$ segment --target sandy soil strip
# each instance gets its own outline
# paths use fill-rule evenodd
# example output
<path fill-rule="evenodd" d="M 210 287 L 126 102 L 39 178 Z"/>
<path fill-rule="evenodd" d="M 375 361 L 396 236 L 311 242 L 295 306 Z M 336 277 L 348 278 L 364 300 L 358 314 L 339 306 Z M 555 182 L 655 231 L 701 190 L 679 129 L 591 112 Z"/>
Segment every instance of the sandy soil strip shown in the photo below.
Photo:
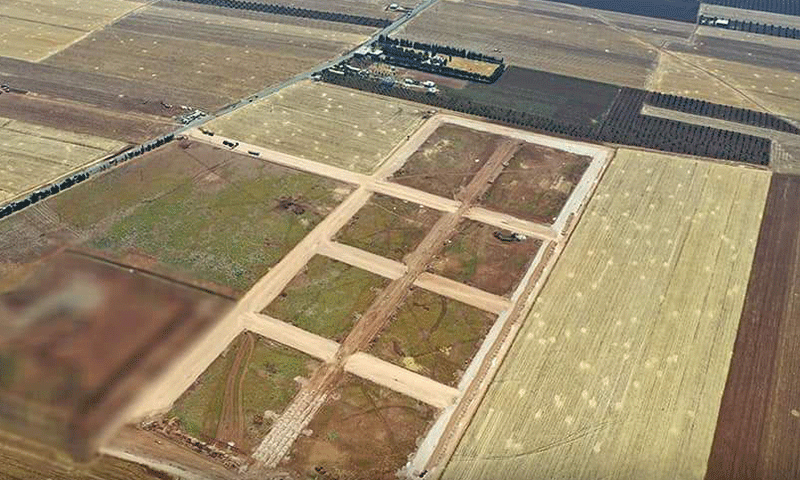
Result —
<path fill-rule="evenodd" d="M 337 342 L 325 338 L 306 331 L 295 326 L 266 315 L 252 312 L 242 315 L 244 329 L 265 337 L 327 362 L 331 362 L 335 359 L 339 346 Z"/>
<path fill-rule="evenodd" d="M 318 253 L 327 257 L 376 274 L 389 279 L 394 280 L 403 276 L 407 271 L 406 267 L 402 263 L 379 256 L 354 247 L 335 242 L 326 242 L 320 246 Z"/>
<path fill-rule="evenodd" d="M 497 314 L 510 309 L 511 303 L 508 299 L 485 292 L 481 290 L 440 276 L 425 272 L 419 275 L 413 285 L 480 309 L 486 311 Z"/>
<path fill-rule="evenodd" d="M 517 233 L 544 240 L 552 241 L 557 240 L 558 236 L 557 232 L 547 226 L 519 219 L 509 215 L 490 211 L 482 207 L 472 207 L 464 216 L 473 220 Z"/>
<path fill-rule="evenodd" d="M 459 395 L 458 390 L 435 381 L 431 379 L 362 352 L 358 352 L 349 357 L 345 362 L 344 369 L 348 372 L 438 408 L 444 408 L 453 405 Z"/>
<path fill-rule="evenodd" d="M 376 180 L 367 186 L 372 191 L 408 201 L 414 202 L 422 205 L 426 207 L 450 213 L 458 209 L 460 202 L 448 199 L 424 192 L 405 186 L 381 180 Z"/>

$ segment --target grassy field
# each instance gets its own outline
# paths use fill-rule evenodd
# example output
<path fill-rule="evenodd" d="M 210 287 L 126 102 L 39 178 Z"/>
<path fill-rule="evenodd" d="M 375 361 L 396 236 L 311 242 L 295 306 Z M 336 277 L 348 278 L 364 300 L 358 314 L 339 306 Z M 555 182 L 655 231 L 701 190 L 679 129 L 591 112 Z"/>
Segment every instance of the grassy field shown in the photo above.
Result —
<path fill-rule="evenodd" d="M 424 433 L 435 412 L 433 408 L 410 398 L 363 380 L 348 376 L 335 390 L 309 424 L 310 436 L 300 436 L 295 443 L 285 464 L 281 465 L 295 473 L 293 478 L 314 480 L 343 479 L 395 480 L 397 470 L 404 466 L 408 457 L 417 447 L 417 441 Z"/>
<path fill-rule="evenodd" d="M 180 144 L 174 143 L 120 168 L 65 192 L 47 203 L 64 222 L 90 237 L 85 245 L 132 264 L 198 282 L 209 282 L 235 295 L 245 291 L 292 248 L 344 198 L 350 188 L 327 179 L 269 164 L 259 160 L 216 149 L 205 145 L 187 142 Z"/>
<path fill-rule="evenodd" d="M 472 179 L 497 148 L 504 137 L 451 124 L 443 124 L 437 128 L 394 175 L 392 180 L 401 184 L 440 196 L 451 198 Z"/>
<path fill-rule="evenodd" d="M 387 328 L 382 331 L 371 347 L 370 353 L 398 365 L 426 376 L 444 384 L 455 386 L 495 320 L 495 315 L 417 288 L 405 300 Z"/>
<path fill-rule="evenodd" d="M 540 240 L 532 239 L 516 242 L 503 242 L 495 237 L 494 233 L 499 231 L 505 234 L 511 234 L 488 225 L 469 220 L 463 220 L 459 225 L 456 232 L 442 251 L 431 263 L 430 270 L 435 273 L 497 295 L 510 295 L 521 280 L 528 266 L 532 261 L 542 244 Z"/>
<path fill-rule="evenodd" d="M 280 16 L 268 15 L 246 18 L 223 15 L 224 11 L 211 13 L 173 8 L 151 5 L 108 27 L 95 33 L 47 60 L 47 65 L 87 73 L 107 75 L 128 80 L 132 89 L 139 85 L 152 85 L 155 91 L 174 90 L 174 97 L 152 99 L 156 103 L 160 100 L 173 104 L 185 104 L 208 110 L 216 109 L 267 86 L 287 79 L 364 41 L 368 30 L 363 35 L 334 30 L 337 24 L 329 22 L 323 26 L 312 21 L 302 24 L 282 23 Z"/>
<path fill-rule="evenodd" d="M 38 61 L 78 40 L 87 33 L 111 23 L 115 19 L 143 5 L 142 1 L 128 0 L 9 0 L 0 5 L 0 15 L 3 19 L 3 28 L 0 32 L 0 55 L 23 60 Z"/>
<path fill-rule="evenodd" d="M 800 74 L 773 68 L 766 68 L 702 56 L 680 53 L 661 56 L 648 88 L 652 90 L 760 111 L 764 111 L 786 115 L 800 120 Z"/>
<path fill-rule="evenodd" d="M 421 123 L 424 107 L 392 99 L 362 93 L 352 90 L 325 84 L 304 82 L 292 86 L 265 99 L 209 123 L 206 128 L 219 134 L 312 160 L 362 173 L 371 173 L 384 161 L 393 148 L 406 139 Z"/>
<path fill-rule="evenodd" d="M 488 190 L 486 198 L 482 203 L 488 208 L 524 219 L 550 224 L 554 221 L 591 162 L 591 157 L 579 155 L 533 144 L 524 144 L 509 161 L 508 165 Z"/>
<path fill-rule="evenodd" d="M 529 5 L 515 5 L 481 2 L 458 2 L 442 1 L 430 8 L 397 31 L 393 36 L 445 45 L 455 45 L 459 47 L 503 57 L 509 64 L 612 84 L 643 88 L 657 51 L 638 42 L 625 32 L 609 28 L 591 15 L 570 8 L 567 13 L 548 14 L 539 1 Z"/>
<path fill-rule="evenodd" d="M 388 284 L 388 280 L 371 273 L 322 256 L 315 256 L 306 266 L 304 270 L 290 282 L 284 291 L 263 312 L 276 318 L 293 324 L 303 329 L 336 341 L 342 341 L 360 316 L 369 306 L 384 287 Z"/>
<path fill-rule="evenodd" d="M 637 479 L 703 479 L 752 262 L 769 181 L 767 172 L 649 153 L 620 151 L 611 165 L 501 367 L 446 470 L 443 479 L 484 479 L 529 478 L 569 479 L 582 478 Z"/>
<path fill-rule="evenodd" d="M 381 195 L 375 195 L 369 201 L 336 236 L 335 240 L 344 244 L 356 247 L 374 254 L 399 261 L 415 249 L 439 217 L 440 213 L 417 204 Z"/>
<path fill-rule="evenodd" d="M 248 452 L 257 445 L 300 388 L 297 377 L 308 377 L 318 365 L 316 361 L 301 353 L 279 345 L 248 331 L 237 337 L 223 354 L 217 358 L 187 391 L 176 402 L 171 411 L 164 415 L 168 418 L 177 417 L 184 432 L 192 437 L 226 443 L 233 440 L 239 450 Z M 227 413 L 226 401 L 232 408 Z"/>
<path fill-rule="evenodd" d="M 0 202 L 4 196 L 9 198 L 43 183 L 54 180 L 79 167 L 97 160 L 121 149 L 127 144 L 117 141 L 85 134 L 80 134 L 0 117 L 0 156 L 4 160 L 0 164 Z"/>

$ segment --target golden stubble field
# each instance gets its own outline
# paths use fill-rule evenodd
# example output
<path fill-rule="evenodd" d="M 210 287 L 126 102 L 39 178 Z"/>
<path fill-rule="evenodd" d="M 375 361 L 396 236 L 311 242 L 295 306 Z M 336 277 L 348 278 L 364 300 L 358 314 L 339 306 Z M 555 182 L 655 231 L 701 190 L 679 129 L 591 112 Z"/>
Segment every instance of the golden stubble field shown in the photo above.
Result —
<path fill-rule="evenodd" d="M 218 134 L 304 158 L 362 173 L 370 173 L 382 163 L 391 151 L 421 125 L 426 110 L 423 106 L 331 85 L 307 81 L 293 85 L 273 95 L 211 122 L 205 127 Z"/>
<path fill-rule="evenodd" d="M 448 480 L 538 478 L 675 479 L 703 478 L 749 275 L 770 176 L 767 172 L 651 153 L 619 151 L 513 345 L 443 476 Z"/>
<path fill-rule="evenodd" d="M 0 184 L 0 202 L 7 200 L 29 189 L 57 178 L 81 166 L 120 150 L 126 143 L 85 134 L 79 134 L 8 119 L 0 117 Z"/>
<path fill-rule="evenodd" d="M 0 3 L 0 17 L 2 21 L 0 32 L 0 55 L 30 61 L 39 61 L 69 45 L 89 33 L 110 23 L 119 17 L 143 5 L 144 1 L 126 0 L 11 0 Z"/>
<path fill-rule="evenodd" d="M 648 89 L 678 95 L 724 104 L 785 115 L 800 120 L 800 74 L 776 69 L 771 69 L 697 55 L 671 52 L 660 56 L 658 65 L 649 82 Z"/>

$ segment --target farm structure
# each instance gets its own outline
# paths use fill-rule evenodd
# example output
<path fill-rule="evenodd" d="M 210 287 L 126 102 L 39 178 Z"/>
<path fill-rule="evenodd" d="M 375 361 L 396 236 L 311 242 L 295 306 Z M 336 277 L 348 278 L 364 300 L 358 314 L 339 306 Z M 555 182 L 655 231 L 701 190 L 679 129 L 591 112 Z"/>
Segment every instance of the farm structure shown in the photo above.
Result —
<path fill-rule="evenodd" d="M 268 86 L 285 80 L 364 41 L 373 29 L 315 20 L 259 14 L 243 17 L 236 10 L 220 8 L 193 9 L 180 2 L 162 2 L 140 9 L 101 30 L 95 32 L 38 64 L 6 58 L 0 59 L 0 81 L 11 86 L 55 98 L 63 98 L 125 111 L 136 111 L 173 117 L 184 112 L 180 105 L 210 112 Z M 262 65 L 272 65 L 266 71 Z"/>
<path fill-rule="evenodd" d="M 450 479 L 502 479 L 524 475 L 531 478 L 701 478 L 705 472 L 730 353 L 739 322 L 770 176 L 767 172 L 650 153 L 619 150 L 520 331 L 441 478 Z"/>
<path fill-rule="evenodd" d="M 0 421 L 4 427 L 50 446 L 67 451 L 85 461 L 119 424 L 119 413 L 145 384 L 232 305 L 230 300 L 195 289 L 180 286 L 74 252 L 65 252 L 50 258 L 28 275 L 6 284 L 0 298 L 0 310 L 5 312 L 0 343 L 0 362 L 4 374 L 0 397 L 3 412 Z"/>
<path fill-rule="evenodd" d="M 216 464 L 235 469 L 247 465 L 248 472 L 269 474 L 275 468 L 300 472 L 345 472 L 350 459 L 371 455 L 351 440 L 359 422 L 382 421 L 367 414 L 354 425 L 346 414 L 371 399 L 388 411 L 399 408 L 411 417 L 393 429 L 393 438 L 386 438 L 382 429 L 369 429 L 370 441 L 393 453 L 376 464 L 375 478 L 390 478 L 405 465 L 416 444 L 446 408 L 454 404 L 478 372 L 489 345 L 499 337 L 530 289 L 539 283 L 545 264 L 552 261 L 553 244 L 563 241 L 611 154 L 604 148 L 555 139 L 457 117 L 435 115 L 394 150 L 386 161 L 371 175 L 352 172 L 239 141 L 237 148 L 259 155 L 237 155 L 237 160 L 285 165 L 355 185 L 341 202 L 242 296 L 235 307 L 151 385 L 123 415 L 130 423 L 172 410 L 145 430 L 170 441 L 168 448 L 191 449 Z M 553 225 L 537 224 L 481 207 L 484 194 L 512 154 L 527 142 L 594 158 Z M 487 132 L 501 139 L 466 186 L 451 200 L 386 181 L 445 122 L 473 130 L 476 138 Z M 222 365 L 239 364 L 240 352 L 249 352 L 249 341 L 241 333 L 250 332 L 322 362 L 301 375 L 303 382 L 286 382 L 274 390 L 290 402 L 277 404 L 263 418 L 235 416 L 236 407 L 213 404 L 211 391 L 244 389 L 247 380 L 221 380 Z M 487 225 L 482 231 L 482 242 L 516 250 L 520 273 L 505 297 L 426 271 L 427 265 L 457 230 L 460 219 Z M 401 241 L 401 255 L 384 246 L 396 244 L 379 238 L 377 250 L 397 259 L 383 257 L 345 243 L 352 216 L 389 205 L 416 221 L 410 241 Z M 216 148 L 232 140 L 216 132 L 212 137 L 195 128 L 188 131 L 189 139 L 174 144 L 174 148 L 191 152 L 200 142 Z M 431 335 L 426 337 L 410 326 L 419 315 L 425 316 Z M 231 412 L 233 429 L 219 435 L 219 414 Z M 292 213 L 313 203 L 290 200 L 281 204 Z M 212 150 L 222 158 L 235 154 Z M 207 164 L 217 174 L 225 168 Z M 256 218 L 249 221 L 263 227 L 264 221 Z M 246 432 L 232 441 L 233 431 Z M 267 379 L 256 372 L 252 381 Z M 201 437 L 202 445 L 191 439 Z"/>
<path fill-rule="evenodd" d="M 101 29 L 118 18 L 144 5 L 144 1 L 128 0 L 82 0 L 78 1 L 58 0 L 13 0 L 4 3 L 0 8 L 0 14 L 3 18 L 4 28 L 0 35 L 0 56 L 30 61 L 40 61 L 79 40 L 97 29 Z"/>
<path fill-rule="evenodd" d="M 87 134 L 80 134 L 58 129 L 0 117 L 0 153 L 3 157 L 3 163 L 0 167 L 0 204 L 40 185 L 48 183 L 97 160 L 121 150 L 126 144 L 118 141 Z"/>
<path fill-rule="evenodd" d="M 296 84 L 273 95 L 208 123 L 205 128 L 217 134 L 359 173 L 371 173 L 382 164 L 394 147 L 413 133 L 421 124 L 425 111 L 424 107 L 405 102 L 377 97 L 334 86 L 307 81 Z"/>
<path fill-rule="evenodd" d="M 545 71 L 618 85 L 642 88 L 657 58 L 657 49 L 646 42 L 638 41 L 623 30 L 610 28 L 591 13 L 584 13 L 572 8 L 558 5 L 555 11 L 547 3 L 535 2 L 513 5 L 484 2 L 459 2 L 443 1 L 434 5 L 395 32 L 392 37 L 445 45 L 457 45 L 462 48 L 480 52 L 495 52 L 511 65 Z M 664 31 L 671 32 L 679 39 L 688 37 L 691 31 L 681 22 L 665 22 Z M 632 17 L 626 19 L 628 25 L 635 25 L 643 20 Z"/>
<path fill-rule="evenodd" d="M 798 367 L 796 320 L 800 311 L 800 219 L 797 213 L 797 202 L 800 197 L 800 176 L 773 175 L 739 329 L 734 348 L 706 476 L 706 480 L 758 478 L 778 478 L 787 475 L 791 476 L 800 469 L 800 458 L 798 454 L 798 407 L 796 403 L 800 387 L 794 374 Z"/>

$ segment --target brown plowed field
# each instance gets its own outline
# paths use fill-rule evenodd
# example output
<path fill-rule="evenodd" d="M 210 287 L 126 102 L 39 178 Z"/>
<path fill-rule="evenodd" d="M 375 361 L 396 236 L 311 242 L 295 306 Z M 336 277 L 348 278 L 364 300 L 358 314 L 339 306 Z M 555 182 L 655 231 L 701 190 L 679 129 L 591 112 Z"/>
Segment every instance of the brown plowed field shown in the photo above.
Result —
<path fill-rule="evenodd" d="M 800 176 L 775 175 L 772 180 L 739 329 L 735 344 L 706 476 L 706 480 L 727 480 L 797 478 L 800 474 L 800 378 L 797 374 L 800 369 L 800 224 Z"/>

